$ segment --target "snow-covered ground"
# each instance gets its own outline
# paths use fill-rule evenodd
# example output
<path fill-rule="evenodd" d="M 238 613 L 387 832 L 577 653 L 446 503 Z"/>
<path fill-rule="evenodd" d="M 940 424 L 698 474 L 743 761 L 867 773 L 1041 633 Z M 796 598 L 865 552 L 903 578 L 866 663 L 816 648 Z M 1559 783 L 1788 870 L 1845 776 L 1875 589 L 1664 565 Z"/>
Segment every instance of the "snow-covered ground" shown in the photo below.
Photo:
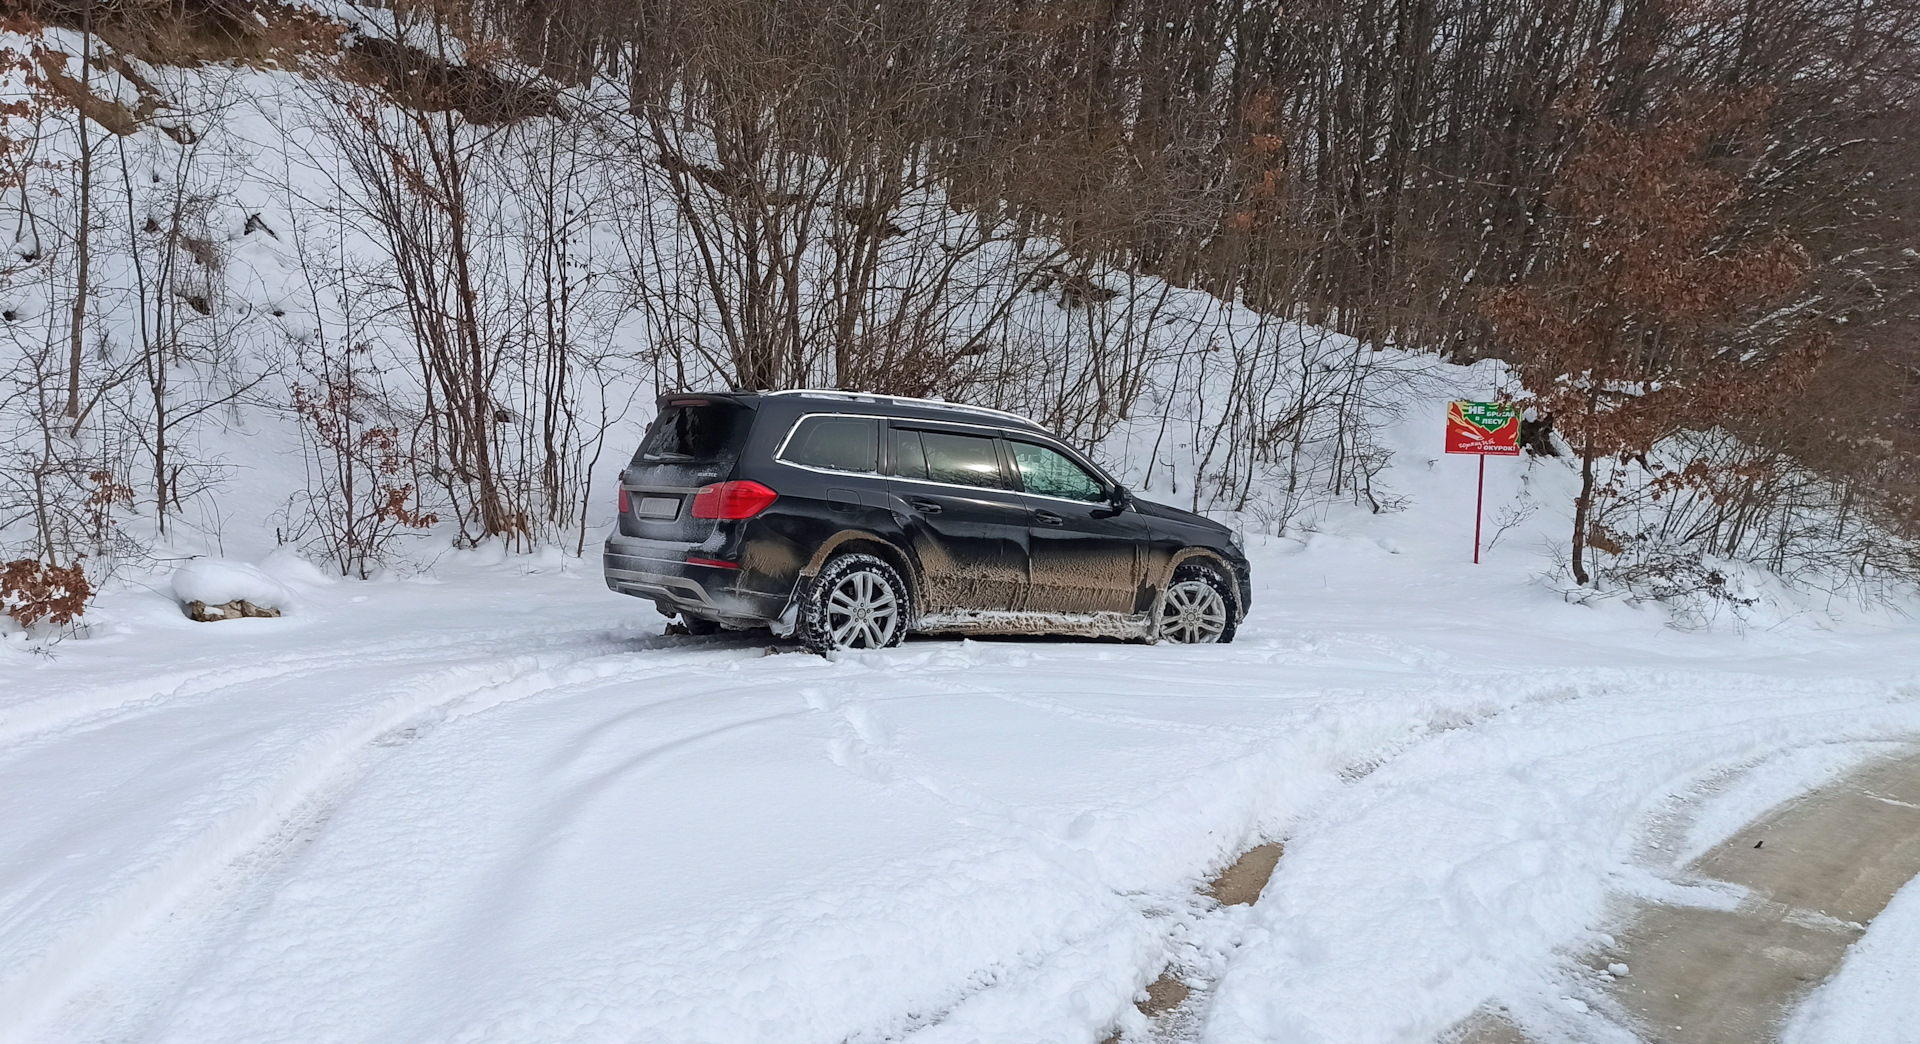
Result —
<path fill-rule="evenodd" d="M 1199 987 L 1187 1033 L 1204 1041 L 1425 1042 L 1489 1001 L 1569 1041 L 1595 1031 L 1601 987 L 1588 967 L 1625 898 L 1732 905 L 1740 896 L 1689 882 L 1677 867 L 1770 805 L 1920 736 L 1920 642 L 1904 617 L 1818 606 L 1683 632 L 1660 610 L 1607 600 L 1575 605 L 1541 577 L 1563 520 L 1544 510 L 1470 564 L 1472 463 L 1410 440 L 1392 475 L 1410 510 L 1333 517 L 1320 533 L 1252 540 L 1257 603 L 1238 641 L 1223 647 L 933 639 L 831 662 L 744 638 L 666 638 L 650 605 L 605 592 L 594 560 L 451 553 L 412 580 L 328 581 L 279 553 L 250 582 L 292 589 L 286 617 L 200 625 L 183 619 L 167 587 L 109 592 L 87 637 L 35 653 L 0 645 L 0 1041 L 1093 1041 L 1146 1026 L 1131 1000 L 1168 965 Z M 1208 876 L 1259 839 L 1284 839 L 1287 852 L 1257 906 L 1221 908 L 1197 894 Z M 1488 511 L 1564 479 L 1562 464 L 1492 461 Z M 1873 993 L 1846 980 L 1819 996 L 1829 1024 Z M 1910 928 L 1882 946 L 1912 961 Z"/>

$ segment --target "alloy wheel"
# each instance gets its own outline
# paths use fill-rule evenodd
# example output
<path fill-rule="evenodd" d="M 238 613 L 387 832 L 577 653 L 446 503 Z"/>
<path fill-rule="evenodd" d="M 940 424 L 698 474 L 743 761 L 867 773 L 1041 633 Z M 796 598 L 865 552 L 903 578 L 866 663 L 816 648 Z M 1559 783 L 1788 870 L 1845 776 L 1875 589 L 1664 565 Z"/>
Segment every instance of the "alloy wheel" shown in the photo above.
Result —
<path fill-rule="evenodd" d="M 829 593 L 825 603 L 828 630 L 834 647 L 846 649 L 875 649 L 887 647 L 900 625 L 900 604 L 888 580 L 877 572 L 861 568 L 842 577 Z"/>
<path fill-rule="evenodd" d="M 1189 579 L 1172 584 L 1167 591 L 1162 608 L 1159 634 L 1161 639 L 1184 644 L 1204 644 L 1218 642 L 1226 629 L 1228 617 L 1225 599 L 1214 585 L 1203 580 Z"/>

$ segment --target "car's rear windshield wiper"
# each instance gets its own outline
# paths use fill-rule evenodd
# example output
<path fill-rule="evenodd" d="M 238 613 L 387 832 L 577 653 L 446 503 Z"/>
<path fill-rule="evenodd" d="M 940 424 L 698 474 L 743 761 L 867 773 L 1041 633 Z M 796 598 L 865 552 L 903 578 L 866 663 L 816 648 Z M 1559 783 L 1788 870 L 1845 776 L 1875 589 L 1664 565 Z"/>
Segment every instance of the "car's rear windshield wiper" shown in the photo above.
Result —
<path fill-rule="evenodd" d="M 651 461 L 676 462 L 693 462 L 697 460 L 693 455 L 681 453 L 660 452 L 644 454 L 644 459 Z"/>

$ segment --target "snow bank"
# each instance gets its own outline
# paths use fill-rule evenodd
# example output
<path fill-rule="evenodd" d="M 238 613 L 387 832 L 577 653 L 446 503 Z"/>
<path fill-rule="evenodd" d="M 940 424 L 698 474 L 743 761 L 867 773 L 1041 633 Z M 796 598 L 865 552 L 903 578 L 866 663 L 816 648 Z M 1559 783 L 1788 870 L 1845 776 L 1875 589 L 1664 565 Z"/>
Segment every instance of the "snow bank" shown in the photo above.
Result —
<path fill-rule="evenodd" d="M 292 547 L 280 546 L 260 560 L 258 568 L 270 577 L 294 589 L 323 587 L 337 583 L 337 578 L 329 575 L 301 556 Z"/>
<path fill-rule="evenodd" d="M 289 587 L 261 568 L 247 563 L 218 558 L 200 558 L 192 560 L 173 574 L 171 584 L 174 594 L 182 603 L 197 601 L 215 605 L 243 599 L 260 606 L 287 609 L 297 601 Z M 285 563 L 275 562 L 283 569 Z"/>
<path fill-rule="evenodd" d="M 1624 894 L 1682 897 L 1691 905 L 1733 907 L 1738 891 L 1693 884 L 1663 849 L 1657 820 L 1669 800 L 1733 769 L 1807 746 L 1828 748 L 1828 758 L 1791 758 L 1783 775 L 1816 779 L 1825 762 L 1876 737 L 1909 734 L 1920 726 L 1920 706 L 1885 688 L 1853 682 L 1814 687 L 1771 679 L 1594 672 L 1583 681 L 1569 676 L 1565 698 L 1531 701 L 1447 731 L 1382 765 L 1299 824 L 1216 989 L 1203 1040 L 1220 1044 L 1281 1040 L 1301 1044 L 1393 1044 L 1434 1039 L 1493 998 L 1537 1040 L 1607 1039 L 1606 995 L 1570 956 L 1609 946 L 1610 905 Z"/>
<path fill-rule="evenodd" d="M 1860 743 L 1820 744 L 1789 750 L 1738 773 L 1707 797 L 1692 814 L 1682 846 L 1673 856 L 1674 865 L 1687 865 L 1779 805 L 1826 786 L 1873 758 L 1900 752 L 1901 743 Z M 1684 800 L 1696 800 L 1699 795 L 1683 795 Z"/>
<path fill-rule="evenodd" d="M 1871 923 L 1865 935 L 1852 946 L 1838 974 L 1813 993 L 1790 1022 L 1782 1036 L 1783 1044 L 1910 1044 L 1920 1032 L 1920 961 L 1920 878 L 1909 882 Z"/>

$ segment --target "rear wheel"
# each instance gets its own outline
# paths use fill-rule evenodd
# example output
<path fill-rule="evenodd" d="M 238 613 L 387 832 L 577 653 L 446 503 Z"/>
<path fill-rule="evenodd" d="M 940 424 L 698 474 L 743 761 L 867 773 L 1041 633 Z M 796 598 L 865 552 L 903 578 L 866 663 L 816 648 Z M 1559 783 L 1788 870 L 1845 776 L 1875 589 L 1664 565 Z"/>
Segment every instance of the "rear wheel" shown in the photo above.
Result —
<path fill-rule="evenodd" d="M 840 649 L 878 649 L 898 645 L 906 633 L 910 604 L 907 587 L 893 566 L 877 556 L 851 552 L 828 561 L 802 598 L 799 617 L 802 640 L 809 650 L 821 654 Z"/>
<path fill-rule="evenodd" d="M 1232 587 L 1218 569 L 1204 562 L 1189 562 L 1178 567 L 1162 601 L 1157 633 L 1160 640 L 1184 644 L 1226 643 L 1232 640 L 1236 627 L 1232 606 Z"/>

